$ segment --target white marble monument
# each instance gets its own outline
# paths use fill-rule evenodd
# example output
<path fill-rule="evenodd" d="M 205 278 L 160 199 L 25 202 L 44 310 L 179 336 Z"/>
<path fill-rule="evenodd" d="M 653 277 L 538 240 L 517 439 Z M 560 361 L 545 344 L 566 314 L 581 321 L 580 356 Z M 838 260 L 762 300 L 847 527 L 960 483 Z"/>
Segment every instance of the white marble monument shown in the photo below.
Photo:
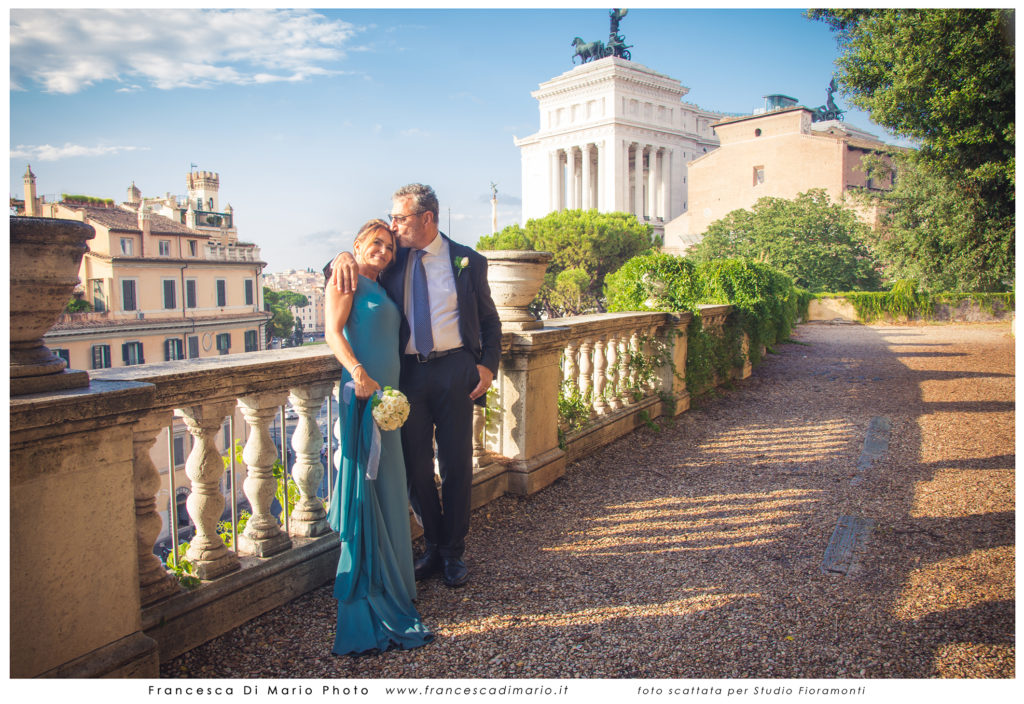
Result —
<path fill-rule="evenodd" d="M 654 227 L 656 234 L 662 234 L 664 223 L 682 213 L 687 208 L 687 163 L 718 146 L 718 140 L 710 126 L 724 115 L 681 101 L 688 91 L 680 82 L 630 60 L 609 57 L 581 65 L 540 85 L 531 95 L 539 101 L 540 131 L 530 136 L 514 140 L 522 155 L 523 222 L 558 210 L 575 208 L 631 212 Z"/>

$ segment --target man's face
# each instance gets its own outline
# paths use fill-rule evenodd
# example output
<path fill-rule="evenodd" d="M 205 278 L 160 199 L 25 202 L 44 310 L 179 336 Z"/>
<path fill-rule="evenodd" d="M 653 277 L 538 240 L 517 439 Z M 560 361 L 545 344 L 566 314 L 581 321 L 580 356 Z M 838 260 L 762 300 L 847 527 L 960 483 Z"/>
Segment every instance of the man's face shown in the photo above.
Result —
<path fill-rule="evenodd" d="M 392 230 L 396 235 L 401 246 L 419 249 L 424 247 L 431 242 L 436 234 L 436 229 L 429 226 L 433 216 L 428 212 L 418 212 L 413 196 L 405 196 L 394 199 L 391 213 L 392 221 Z"/>

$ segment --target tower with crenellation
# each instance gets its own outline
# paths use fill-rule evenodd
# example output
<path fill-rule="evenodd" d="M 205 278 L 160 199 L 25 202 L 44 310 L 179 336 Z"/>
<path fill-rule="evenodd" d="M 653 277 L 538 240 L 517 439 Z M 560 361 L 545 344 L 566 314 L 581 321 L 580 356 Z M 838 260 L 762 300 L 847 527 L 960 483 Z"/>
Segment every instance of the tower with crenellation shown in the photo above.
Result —
<path fill-rule="evenodd" d="M 189 203 L 196 211 L 217 212 L 218 208 L 219 174 L 213 172 L 205 171 L 190 171 L 187 176 L 187 190 Z"/>

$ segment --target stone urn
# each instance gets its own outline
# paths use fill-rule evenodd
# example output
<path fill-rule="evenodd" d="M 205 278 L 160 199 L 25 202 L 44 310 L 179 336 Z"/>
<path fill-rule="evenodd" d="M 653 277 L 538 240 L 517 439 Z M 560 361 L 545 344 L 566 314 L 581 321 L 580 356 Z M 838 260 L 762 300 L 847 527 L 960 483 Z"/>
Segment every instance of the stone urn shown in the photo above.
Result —
<path fill-rule="evenodd" d="M 66 363 L 43 344 L 43 337 L 59 318 L 79 281 L 78 272 L 88 241 L 95 236 L 94 228 L 81 222 L 69 220 L 11 216 L 10 221 L 10 390 L 12 396 L 88 386 L 89 378 L 87 372 L 65 370 Z"/>
<path fill-rule="evenodd" d="M 543 323 L 535 318 L 526 307 L 534 299 L 543 283 L 545 271 L 554 254 L 549 252 L 510 250 L 486 250 L 479 252 L 488 259 L 488 280 L 492 296 L 501 319 L 503 330 L 526 330 L 542 328 Z"/>

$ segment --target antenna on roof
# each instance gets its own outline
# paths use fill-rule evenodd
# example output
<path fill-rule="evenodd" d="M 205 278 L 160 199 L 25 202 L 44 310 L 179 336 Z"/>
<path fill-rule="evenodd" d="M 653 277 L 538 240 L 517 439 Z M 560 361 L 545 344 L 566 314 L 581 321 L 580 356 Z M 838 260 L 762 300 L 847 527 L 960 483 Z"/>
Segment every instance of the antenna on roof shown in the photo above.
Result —
<path fill-rule="evenodd" d="M 199 166 L 198 165 L 194 163 L 190 163 L 190 171 L 195 169 Z"/>

